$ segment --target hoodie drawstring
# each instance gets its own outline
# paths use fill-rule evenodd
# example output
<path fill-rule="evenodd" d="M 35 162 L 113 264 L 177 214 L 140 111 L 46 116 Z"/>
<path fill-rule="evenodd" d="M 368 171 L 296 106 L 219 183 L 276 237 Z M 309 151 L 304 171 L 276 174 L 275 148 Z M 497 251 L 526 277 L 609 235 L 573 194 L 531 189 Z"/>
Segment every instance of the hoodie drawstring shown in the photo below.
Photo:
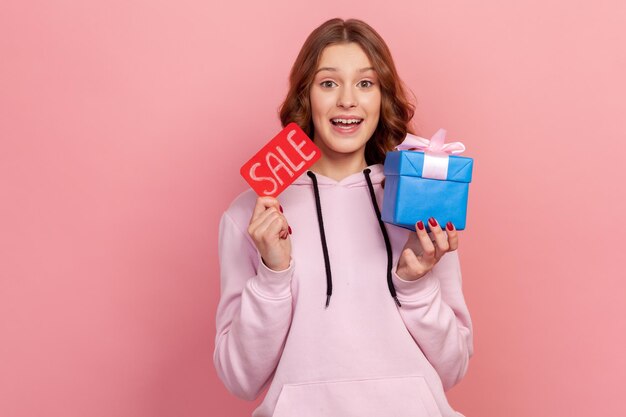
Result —
<path fill-rule="evenodd" d="M 402 307 L 397 297 L 394 285 L 393 285 L 391 272 L 392 268 L 392 251 L 389 237 L 385 225 L 381 218 L 381 214 L 377 202 L 373 186 L 369 174 L 372 171 L 367 167 L 363 172 L 364 172 L 368 186 L 372 202 L 380 228 L 384 238 L 387 254 L 387 282 L 390 293 L 392 297 L 395 301 L 398 307 Z"/>
<path fill-rule="evenodd" d="M 391 272 L 392 266 L 392 251 L 390 241 L 379 210 L 371 180 L 369 176 L 371 169 L 367 168 L 363 171 L 367 182 L 371 198 L 379 225 L 385 241 L 385 245 L 387 253 L 387 281 L 389 290 L 391 295 L 398 307 L 402 306 L 397 298 L 395 289 L 393 285 Z M 327 289 L 326 296 L 327 294 L 325 307 L 328 307 L 332 293 L 332 280 L 330 264 L 323 222 L 317 179 L 315 175 L 312 171 L 307 171 L 307 175 L 312 179 L 316 204 L 317 214 L 324 257 L 326 273 Z"/>
<path fill-rule="evenodd" d="M 325 265 L 326 272 L 327 290 L 326 294 L 327 294 L 325 307 L 327 308 L 329 304 L 332 293 L 332 282 L 331 271 L 328 252 L 323 222 L 319 192 L 316 175 L 311 171 L 307 171 L 307 175 L 312 179 L 314 190 L 316 205 L 318 221 L 323 250 Z"/>

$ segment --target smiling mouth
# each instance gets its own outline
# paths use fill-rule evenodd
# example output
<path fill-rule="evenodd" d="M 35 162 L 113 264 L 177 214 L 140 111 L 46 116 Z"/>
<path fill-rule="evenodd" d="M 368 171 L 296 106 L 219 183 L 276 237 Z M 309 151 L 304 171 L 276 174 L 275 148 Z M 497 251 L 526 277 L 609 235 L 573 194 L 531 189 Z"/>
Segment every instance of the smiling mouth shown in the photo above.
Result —
<path fill-rule="evenodd" d="M 344 128 L 349 128 L 360 125 L 363 121 L 365 119 L 331 119 L 330 122 L 335 126 L 341 127 Z"/>

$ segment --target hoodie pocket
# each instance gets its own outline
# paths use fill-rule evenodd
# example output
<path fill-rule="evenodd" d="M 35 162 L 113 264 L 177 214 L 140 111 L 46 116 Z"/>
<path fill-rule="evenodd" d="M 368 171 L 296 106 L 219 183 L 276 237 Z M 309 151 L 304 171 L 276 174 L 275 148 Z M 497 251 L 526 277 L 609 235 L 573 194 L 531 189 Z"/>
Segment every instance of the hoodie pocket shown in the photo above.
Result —
<path fill-rule="evenodd" d="M 331 381 L 323 382 L 292 384 L 285 384 L 282 389 L 278 398 L 273 417 L 442 417 L 431 391 L 423 376 L 404 376 L 372 379 Z"/>

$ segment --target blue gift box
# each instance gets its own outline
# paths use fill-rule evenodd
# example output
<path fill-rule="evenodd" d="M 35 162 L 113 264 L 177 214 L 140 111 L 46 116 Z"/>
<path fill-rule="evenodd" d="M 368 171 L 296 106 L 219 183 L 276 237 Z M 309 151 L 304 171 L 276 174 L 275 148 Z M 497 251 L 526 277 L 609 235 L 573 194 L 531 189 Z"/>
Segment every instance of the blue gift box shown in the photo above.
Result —
<path fill-rule="evenodd" d="M 452 222 L 457 230 L 465 230 L 469 184 L 471 180 L 473 164 L 473 158 L 449 155 L 447 174 L 445 179 L 422 178 L 425 156 L 424 152 L 419 151 L 399 150 L 387 152 L 384 166 L 385 182 L 382 212 L 382 221 L 415 231 L 415 223 L 421 219 L 428 228 L 428 217 L 434 217 L 443 229 L 448 221 Z"/>

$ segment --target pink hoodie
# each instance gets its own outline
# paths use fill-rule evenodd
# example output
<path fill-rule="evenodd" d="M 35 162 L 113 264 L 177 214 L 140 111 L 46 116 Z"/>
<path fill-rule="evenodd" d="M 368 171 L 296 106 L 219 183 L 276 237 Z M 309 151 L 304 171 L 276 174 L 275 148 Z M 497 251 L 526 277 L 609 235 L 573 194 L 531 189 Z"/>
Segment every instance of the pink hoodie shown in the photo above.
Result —
<path fill-rule="evenodd" d="M 404 281 L 395 272 L 396 264 L 410 231 L 387 223 L 383 234 L 377 211 L 382 205 L 383 165 L 377 164 L 338 181 L 309 171 L 301 176 L 278 197 L 292 230 L 292 257 L 289 268 L 283 271 L 273 271 L 265 266 L 247 230 L 257 196 L 251 189 L 236 198 L 221 218 L 219 229 L 219 252 L 221 272 L 221 298 L 217 309 L 214 363 L 219 376 L 229 391 L 242 399 L 253 400 L 270 384 L 263 402 L 253 413 L 252 417 L 457 417 L 463 415 L 451 408 L 444 393 L 465 375 L 473 349 L 471 320 L 462 292 L 461 275 L 457 251 L 446 253 L 430 272 L 417 281 Z M 372 198 L 375 194 L 378 208 L 374 208 Z"/>

